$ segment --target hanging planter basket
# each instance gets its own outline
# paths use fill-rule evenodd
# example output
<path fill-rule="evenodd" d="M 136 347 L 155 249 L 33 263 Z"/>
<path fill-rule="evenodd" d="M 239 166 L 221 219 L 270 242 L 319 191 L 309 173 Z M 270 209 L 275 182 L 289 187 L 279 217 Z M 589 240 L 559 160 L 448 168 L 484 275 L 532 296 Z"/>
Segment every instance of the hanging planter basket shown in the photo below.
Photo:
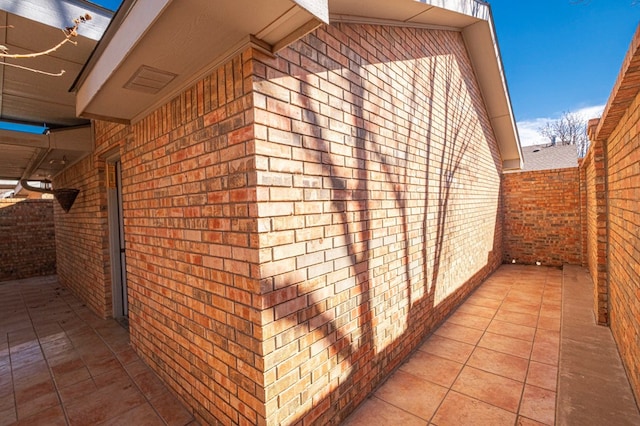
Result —
<path fill-rule="evenodd" d="M 54 189 L 53 192 L 55 198 L 59 203 L 62 208 L 65 212 L 69 212 L 72 206 L 75 201 L 78 194 L 79 194 L 80 190 L 76 189 L 68 188 L 61 188 L 59 189 Z"/>

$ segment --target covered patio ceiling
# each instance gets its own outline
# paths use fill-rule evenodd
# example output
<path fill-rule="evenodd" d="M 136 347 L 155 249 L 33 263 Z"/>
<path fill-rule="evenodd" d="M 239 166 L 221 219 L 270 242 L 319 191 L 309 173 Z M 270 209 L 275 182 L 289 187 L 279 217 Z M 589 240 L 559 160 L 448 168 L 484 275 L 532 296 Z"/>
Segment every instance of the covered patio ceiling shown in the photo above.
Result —
<path fill-rule="evenodd" d="M 0 129 L 0 180 L 16 181 L 21 179 L 38 180 L 49 179 L 65 166 L 78 160 L 91 151 L 93 145 L 88 119 L 76 117 L 75 108 L 75 95 L 68 91 L 110 22 L 112 12 L 84 0 L 0 0 L 0 45 L 4 45 L 6 54 L 29 54 L 48 50 L 64 39 L 63 28 L 73 25 L 74 19 L 87 13 L 93 18 L 79 27 L 78 36 L 73 38 L 75 44 L 67 43 L 47 55 L 31 58 L 2 58 L 0 68 L 0 121 L 6 123 L 34 125 L 51 131 L 40 134 Z M 62 75 L 54 76 L 47 74 L 59 74 L 63 71 Z M 37 71 L 31 71 L 21 67 L 26 67 Z"/>

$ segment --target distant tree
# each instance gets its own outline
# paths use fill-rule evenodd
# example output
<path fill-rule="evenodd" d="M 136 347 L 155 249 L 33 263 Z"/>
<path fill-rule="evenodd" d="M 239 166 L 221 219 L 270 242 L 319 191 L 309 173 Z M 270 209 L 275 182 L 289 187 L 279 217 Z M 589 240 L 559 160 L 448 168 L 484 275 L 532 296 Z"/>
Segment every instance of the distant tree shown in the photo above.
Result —
<path fill-rule="evenodd" d="M 556 120 L 548 122 L 538 130 L 541 135 L 549 139 L 550 143 L 556 145 L 575 145 L 579 159 L 585 156 L 589 145 L 587 133 L 587 120 L 577 113 L 564 112 L 560 118 Z"/>

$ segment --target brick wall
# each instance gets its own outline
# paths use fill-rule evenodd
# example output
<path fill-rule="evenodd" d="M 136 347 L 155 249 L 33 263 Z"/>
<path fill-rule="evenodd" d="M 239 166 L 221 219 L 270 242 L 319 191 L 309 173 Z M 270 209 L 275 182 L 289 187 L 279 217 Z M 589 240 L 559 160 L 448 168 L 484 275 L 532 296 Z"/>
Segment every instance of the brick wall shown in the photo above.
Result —
<path fill-rule="evenodd" d="M 96 155 L 89 155 L 78 163 L 59 174 L 54 180 L 54 188 L 74 188 L 80 191 L 70 211 L 65 213 L 56 201 L 54 206 L 57 254 L 58 276 L 61 283 L 79 297 L 95 312 L 103 318 L 112 315 L 111 300 L 111 290 L 109 270 L 109 256 L 106 199 L 104 176 L 104 162 Z"/>
<path fill-rule="evenodd" d="M 255 100 L 256 176 L 260 238 L 264 353 L 267 418 L 268 424 L 330 424 L 342 419 L 380 383 L 445 315 L 501 262 L 500 158 L 460 33 L 377 26 L 338 24 L 321 28 L 280 53 L 277 59 L 261 57 L 256 65 Z"/>
<path fill-rule="evenodd" d="M 504 218 L 504 262 L 511 262 L 513 258 L 519 263 L 534 264 L 538 261 L 544 265 L 559 266 L 565 263 L 582 264 L 582 231 L 581 216 L 580 173 L 578 168 L 509 173 L 504 175 L 503 182 Z"/>
<path fill-rule="evenodd" d="M 636 95 L 635 99 L 621 118 L 618 125 L 607 141 L 608 221 L 608 251 L 610 320 L 611 328 L 628 373 L 637 398 L 640 396 L 640 346 L 638 338 L 640 334 L 640 149 L 640 136 L 638 124 L 640 115 L 640 95 Z"/>
<path fill-rule="evenodd" d="M 53 216 L 53 200 L 15 199 L 0 199 L 0 281 L 20 279 L 56 273 L 56 258 L 55 235 Z"/>
<path fill-rule="evenodd" d="M 585 243 L 586 247 L 587 265 L 594 284 L 594 312 L 596 321 L 603 326 L 609 323 L 609 317 L 607 275 L 607 215 L 605 181 L 605 171 L 603 145 L 601 142 L 594 142 L 591 146 L 581 165 L 585 180 L 584 193 L 586 200 L 586 210 L 583 218 L 587 226 Z"/>
<path fill-rule="evenodd" d="M 261 284 L 257 278 L 259 258 L 255 179 L 255 161 L 253 135 L 252 56 L 250 50 L 236 57 L 147 117 L 130 127 L 130 134 L 121 150 L 125 238 L 127 247 L 127 268 L 131 343 L 147 362 L 192 407 L 203 424 L 264 424 L 265 414 L 261 352 L 261 315 L 254 305 Z"/>
<path fill-rule="evenodd" d="M 95 122 L 97 152 L 61 176 L 58 182 L 83 190 L 69 215 L 55 215 L 64 232 L 59 242 L 70 249 L 64 260 L 68 278 L 86 261 L 88 277 L 76 278 L 75 289 L 99 312 L 110 311 L 104 158 L 116 152 L 121 155 L 131 343 L 147 363 L 192 407 L 200 421 L 207 424 L 275 424 L 336 422 L 345 417 L 466 295 L 502 262 L 501 159 L 460 33 L 451 32 L 340 24 L 317 30 L 272 59 L 249 49 L 131 127 Z"/>
<path fill-rule="evenodd" d="M 622 65 L 621 70 L 601 118 L 589 121 L 588 129 L 591 145 L 586 164 L 586 174 L 590 176 L 587 190 L 590 194 L 591 206 L 589 210 L 590 243 L 589 268 L 596 285 L 598 321 L 605 324 L 608 320 L 636 397 L 640 399 L 640 346 L 638 338 L 640 333 L 640 215 L 640 82 L 638 70 L 640 66 L 640 27 L 638 27 Z"/>

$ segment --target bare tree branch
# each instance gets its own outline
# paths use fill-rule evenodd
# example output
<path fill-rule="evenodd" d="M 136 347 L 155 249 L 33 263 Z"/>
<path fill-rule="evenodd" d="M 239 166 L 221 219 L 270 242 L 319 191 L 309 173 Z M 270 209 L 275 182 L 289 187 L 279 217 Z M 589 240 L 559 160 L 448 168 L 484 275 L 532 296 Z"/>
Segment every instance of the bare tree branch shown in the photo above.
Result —
<path fill-rule="evenodd" d="M 48 55 L 56 51 L 65 44 L 68 43 L 77 44 L 72 38 L 77 37 L 77 31 L 80 25 L 92 19 L 92 17 L 88 13 L 73 20 L 73 25 L 63 29 L 64 39 L 52 47 L 43 51 L 26 54 L 11 54 L 7 53 L 9 49 L 5 45 L 0 45 L 0 58 L 20 59 L 29 58 L 33 58 Z M 52 76 L 60 76 L 64 74 L 66 70 L 61 70 L 57 73 L 53 73 L 32 68 L 25 66 L 4 62 L 0 62 L 0 65 L 8 66 L 26 70 L 36 73 Z M 2 28 L 14 28 L 10 25 Z"/>

